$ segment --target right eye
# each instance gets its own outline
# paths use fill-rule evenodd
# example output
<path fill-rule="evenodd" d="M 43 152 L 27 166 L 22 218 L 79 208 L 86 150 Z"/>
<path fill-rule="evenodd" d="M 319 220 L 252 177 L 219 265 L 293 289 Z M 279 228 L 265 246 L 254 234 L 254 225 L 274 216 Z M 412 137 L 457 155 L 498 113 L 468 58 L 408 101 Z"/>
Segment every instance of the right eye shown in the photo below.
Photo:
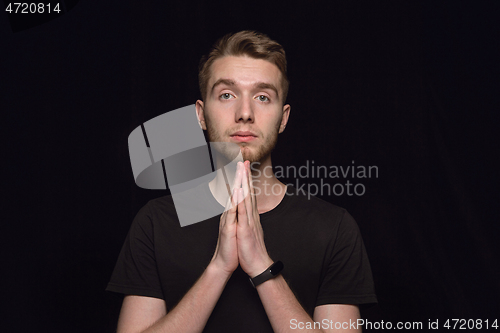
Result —
<path fill-rule="evenodd" d="M 231 99 L 232 96 L 233 98 L 232 94 L 228 93 L 222 93 L 224 94 L 220 95 L 220 98 L 226 100 Z"/>

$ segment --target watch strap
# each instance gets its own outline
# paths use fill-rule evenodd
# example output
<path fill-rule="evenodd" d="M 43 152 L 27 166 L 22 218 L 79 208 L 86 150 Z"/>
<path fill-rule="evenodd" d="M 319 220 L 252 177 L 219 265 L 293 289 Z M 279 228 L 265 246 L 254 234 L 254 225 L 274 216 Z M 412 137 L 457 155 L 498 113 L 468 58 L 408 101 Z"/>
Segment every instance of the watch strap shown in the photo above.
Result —
<path fill-rule="evenodd" d="M 266 281 L 275 277 L 276 276 L 283 270 L 284 266 L 282 262 L 280 261 L 276 261 L 262 273 L 253 278 L 249 278 L 251 283 L 254 288 Z"/>

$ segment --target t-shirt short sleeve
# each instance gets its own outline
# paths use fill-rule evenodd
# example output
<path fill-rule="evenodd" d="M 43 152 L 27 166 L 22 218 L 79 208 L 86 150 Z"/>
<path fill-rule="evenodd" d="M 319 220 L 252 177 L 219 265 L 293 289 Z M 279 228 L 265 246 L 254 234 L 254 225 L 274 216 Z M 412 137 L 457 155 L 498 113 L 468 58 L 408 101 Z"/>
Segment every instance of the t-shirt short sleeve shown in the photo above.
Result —
<path fill-rule="evenodd" d="M 163 295 L 158 273 L 155 256 L 154 239 L 154 230 L 150 212 L 150 207 L 148 203 L 140 210 L 134 219 L 130 229 L 120 253 L 109 283 L 108 284 L 106 290 L 123 294 L 153 297 L 163 299 Z"/>
<path fill-rule="evenodd" d="M 345 210 L 338 227 L 337 232 L 328 249 L 327 260 L 324 265 L 322 282 L 319 289 L 316 306 L 328 304 L 368 304 L 377 302 L 371 270 L 367 255 L 359 229 L 355 221 L 349 213 Z"/>

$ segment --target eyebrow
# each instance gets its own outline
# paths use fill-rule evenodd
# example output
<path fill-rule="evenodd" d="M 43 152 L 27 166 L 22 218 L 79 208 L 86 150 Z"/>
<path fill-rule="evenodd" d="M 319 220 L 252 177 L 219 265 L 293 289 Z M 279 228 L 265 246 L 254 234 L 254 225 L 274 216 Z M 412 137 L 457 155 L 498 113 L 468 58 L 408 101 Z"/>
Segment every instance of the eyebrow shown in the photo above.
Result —
<path fill-rule="evenodd" d="M 259 82 L 254 85 L 255 88 L 264 89 L 268 89 L 274 91 L 274 92 L 279 99 L 279 95 L 278 90 L 273 84 L 263 82 Z M 222 84 L 228 86 L 234 86 L 236 85 L 235 81 L 234 81 L 230 79 L 225 79 L 221 78 L 214 83 L 211 89 L 211 94 L 217 86 Z"/>

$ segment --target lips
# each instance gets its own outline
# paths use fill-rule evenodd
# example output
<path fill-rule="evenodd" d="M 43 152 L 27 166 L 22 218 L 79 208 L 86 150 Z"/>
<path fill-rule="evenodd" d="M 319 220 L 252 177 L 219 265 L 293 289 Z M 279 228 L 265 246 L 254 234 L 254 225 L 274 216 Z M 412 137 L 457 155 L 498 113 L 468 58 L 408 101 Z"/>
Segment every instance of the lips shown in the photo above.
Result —
<path fill-rule="evenodd" d="M 236 132 L 230 135 L 233 136 L 251 136 L 256 137 L 256 136 L 253 132 L 247 131 L 240 131 Z"/>
<path fill-rule="evenodd" d="M 257 137 L 253 132 L 247 131 L 239 131 L 232 134 L 231 133 L 231 138 L 236 141 L 241 142 L 248 142 L 253 140 Z"/>

